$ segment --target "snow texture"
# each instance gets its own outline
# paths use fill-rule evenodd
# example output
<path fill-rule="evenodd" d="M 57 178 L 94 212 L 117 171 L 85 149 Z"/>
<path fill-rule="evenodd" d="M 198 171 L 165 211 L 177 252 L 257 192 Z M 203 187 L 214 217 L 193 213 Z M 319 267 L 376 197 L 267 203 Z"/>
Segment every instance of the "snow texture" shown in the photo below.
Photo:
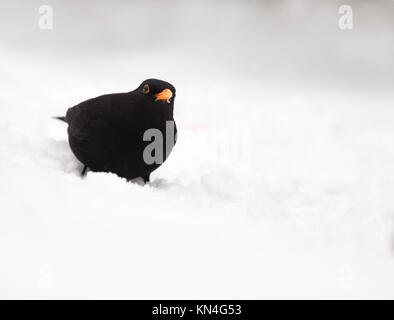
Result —
<path fill-rule="evenodd" d="M 229 4 L 196 2 L 181 5 L 174 2 L 155 11 L 151 2 L 136 2 L 130 7 L 121 1 L 112 8 L 104 2 L 96 7 L 97 15 L 109 19 L 104 27 L 92 17 L 84 19 L 94 3 L 66 5 L 54 1 L 54 31 L 42 31 L 36 27 L 38 2 L 25 3 L 22 11 L 11 1 L 5 1 L 1 6 L 0 102 L 0 298 L 252 298 L 394 298 L 394 180 L 393 35 L 392 2 L 354 7 L 373 16 L 359 15 L 358 28 L 347 34 L 337 28 L 337 8 L 336 3 L 319 8 L 330 16 L 310 18 L 313 7 L 289 8 L 289 2 L 283 2 L 288 12 L 280 13 L 283 8 L 233 2 Z M 150 184 L 129 183 L 113 174 L 89 172 L 85 180 L 78 175 L 82 168 L 69 149 L 65 124 L 50 117 L 63 115 L 68 107 L 100 94 L 133 90 L 143 80 L 153 76 L 171 82 L 177 89 L 175 112 L 178 130 L 178 142 L 166 163 L 152 174 Z M 150 11 L 159 27 L 172 12 L 175 22 L 167 26 L 171 43 L 152 43 L 131 34 L 135 47 L 125 43 L 126 27 L 134 28 Z M 152 38 L 154 28 L 147 27 L 143 35 Z M 367 42 L 374 38 L 374 50 Z M 315 23 L 319 30 L 305 23 Z"/>

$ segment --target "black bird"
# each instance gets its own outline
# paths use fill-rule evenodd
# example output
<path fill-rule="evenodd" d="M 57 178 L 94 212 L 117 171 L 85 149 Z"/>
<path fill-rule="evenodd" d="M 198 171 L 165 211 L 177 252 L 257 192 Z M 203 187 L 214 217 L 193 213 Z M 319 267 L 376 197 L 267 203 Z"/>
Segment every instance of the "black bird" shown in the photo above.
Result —
<path fill-rule="evenodd" d="M 136 90 L 129 92 L 104 95 L 83 102 L 69 109 L 65 117 L 56 118 L 65 121 L 68 125 L 68 132 L 69 144 L 73 153 L 84 165 L 83 176 L 87 169 L 94 171 L 112 172 L 129 180 L 139 177 L 143 178 L 145 182 L 149 181 L 150 173 L 156 169 L 165 161 L 176 141 L 177 131 L 173 115 L 174 102 L 176 90 L 170 83 L 155 79 L 147 79 Z M 162 161 L 160 161 L 160 148 L 152 148 L 152 143 L 158 143 L 162 149 Z M 151 156 L 158 161 L 152 163 Z M 157 133 L 161 134 L 162 139 L 157 137 Z M 150 158 L 146 159 L 147 154 Z"/>

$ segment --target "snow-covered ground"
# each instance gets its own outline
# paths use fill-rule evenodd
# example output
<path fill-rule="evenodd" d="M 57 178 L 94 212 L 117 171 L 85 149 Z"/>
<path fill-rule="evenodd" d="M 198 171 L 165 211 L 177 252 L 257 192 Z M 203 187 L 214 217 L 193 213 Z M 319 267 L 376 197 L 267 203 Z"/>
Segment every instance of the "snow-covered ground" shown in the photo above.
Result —
<path fill-rule="evenodd" d="M 349 31 L 337 30 L 337 2 L 317 8 L 303 0 L 298 8 L 284 0 L 279 8 L 269 2 L 263 5 L 238 2 L 209 4 L 198 2 L 183 4 L 171 1 L 168 6 L 152 2 L 118 3 L 113 7 L 102 1 L 96 8 L 91 1 L 67 5 L 54 1 L 54 31 L 42 31 L 36 27 L 39 2 L 19 3 L 5 1 L 0 8 L 0 234 L 0 298 L 390 298 L 394 298 L 394 94 L 392 90 L 394 75 L 394 3 L 389 1 L 354 2 L 355 30 Z M 133 90 L 143 79 L 155 77 L 172 82 L 178 90 L 174 113 L 178 128 L 178 142 L 167 162 L 153 173 L 149 185 L 130 183 L 112 174 L 89 172 L 86 180 L 79 177 L 81 166 L 68 148 L 65 124 L 52 119 L 80 101 L 105 93 Z M 150 15 L 156 24 L 143 22 Z M 126 43 L 129 30 L 132 44 Z"/>

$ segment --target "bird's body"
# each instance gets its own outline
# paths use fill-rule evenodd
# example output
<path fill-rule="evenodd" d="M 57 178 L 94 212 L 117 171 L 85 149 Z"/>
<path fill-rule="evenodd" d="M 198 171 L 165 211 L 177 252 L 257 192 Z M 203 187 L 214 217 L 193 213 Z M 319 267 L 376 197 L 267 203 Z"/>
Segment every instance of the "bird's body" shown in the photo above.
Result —
<path fill-rule="evenodd" d="M 164 141 L 176 138 L 176 128 L 173 116 L 173 108 L 175 93 L 175 88 L 170 84 L 160 80 L 150 79 L 145 81 L 135 90 L 130 92 L 104 95 L 83 102 L 71 108 L 67 112 L 65 120 L 68 124 L 68 134 L 70 147 L 76 157 L 86 166 L 93 171 L 113 172 L 122 177 L 129 179 L 141 177 L 148 181 L 150 173 L 159 167 L 162 163 L 154 163 L 150 164 L 145 161 L 143 155 L 146 147 L 152 141 L 144 141 L 144 133 L 150 129 L 158 129 L 161 133 Z M 167 122 L 173 122 L 175 137 L 167 137 L 166 126 Z M 166 150 L 164 145 L 164 160 L 171 150 Z"/>

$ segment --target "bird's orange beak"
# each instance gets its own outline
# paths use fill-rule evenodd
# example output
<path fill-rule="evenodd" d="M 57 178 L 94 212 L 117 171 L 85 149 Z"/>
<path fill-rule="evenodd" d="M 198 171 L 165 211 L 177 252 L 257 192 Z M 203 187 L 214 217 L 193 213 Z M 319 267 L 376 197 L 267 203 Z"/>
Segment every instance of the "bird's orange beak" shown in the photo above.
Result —
<path fill-rule="evenodd" d="M 156 97 L 155 101 L 160 100 L 166 100 L 168 103 L 170 99 L 173 95 L 172 91 L 168 89 L 165 89 L 159 93 L 154 96 Z"/>

